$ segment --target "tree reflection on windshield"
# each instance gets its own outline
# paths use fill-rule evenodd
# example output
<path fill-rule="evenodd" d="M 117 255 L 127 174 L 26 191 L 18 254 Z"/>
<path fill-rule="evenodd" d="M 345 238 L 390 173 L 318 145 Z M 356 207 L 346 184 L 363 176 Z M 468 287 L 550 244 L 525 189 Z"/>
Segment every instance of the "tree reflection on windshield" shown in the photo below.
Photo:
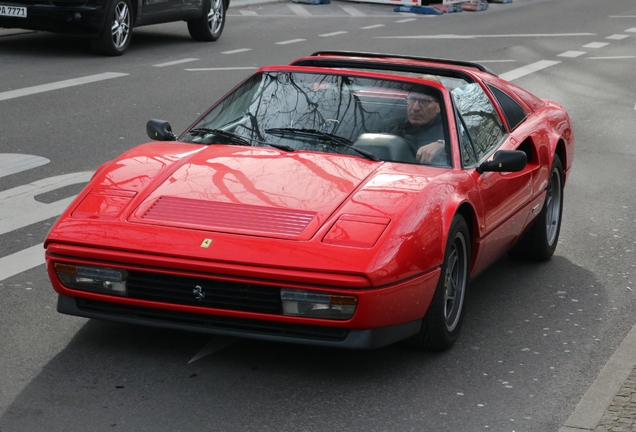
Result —
<path fill-rule="evenodd" d="M 255 145 L 283 144 L 298 150 L 323 151 L 335 153 L 357 154 L 349 148 L 324 145 L 321 135 L 268 133 L 267 130 L 276 130 L 280 128 L 314 130 L 334 135 L 353 142 L 363 133 L 380 132 L 387 119 L 405 114 L 405 96 L 411 91 L 421 91 L 425 86 L 404 82 L 345 75 L 284 72 L 275 71 L 258 73 L 246 81 L 211 110 L 194 128 L 220 129 L 240 136 Z M 212 135 L 186 134 L 185 140 L 190 142 L 205 143 L 219 142 L 219 138 Z M 427 93 L 438 91 L 429 87 Z"/>

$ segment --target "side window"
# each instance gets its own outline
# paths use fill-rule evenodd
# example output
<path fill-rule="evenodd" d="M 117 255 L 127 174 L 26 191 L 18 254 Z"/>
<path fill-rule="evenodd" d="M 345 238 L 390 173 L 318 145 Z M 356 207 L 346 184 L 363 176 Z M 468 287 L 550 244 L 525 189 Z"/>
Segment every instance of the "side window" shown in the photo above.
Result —
<path fill-rule="evenodd" d="M 475 151 L 463 123 L 457 114 L 456 119 L 457 129 L 462 159 L 462 163 L 464 168 L 470 167 L 476 165 L 478 161 Z"/>
<path fill-rule="evenodd" d="M 497 100 L 506 118 L 510 130 L 514 130 L 525 119 L 527 115 L 524 109 L 510 96 L 501 90 L 487 83 L 488 87 Z"/>
<path fill-rule="evenodd" d="M 505 130 L 503 124 L 489 98 L 478 84 L 474 83 L 470 83 L 452 90 L 451 94 L 458 112 L 466 127 L 475 149 L 478 159 L 482 159 L 498 146 L 505 134 Z"/>

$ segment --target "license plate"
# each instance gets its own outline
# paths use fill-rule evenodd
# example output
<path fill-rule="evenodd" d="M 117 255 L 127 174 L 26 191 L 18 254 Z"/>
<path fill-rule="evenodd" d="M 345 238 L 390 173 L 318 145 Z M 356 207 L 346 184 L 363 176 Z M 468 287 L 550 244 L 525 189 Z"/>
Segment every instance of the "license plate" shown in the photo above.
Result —
<path fill-rule="evenodd" d="M 0 16 L 16 17 L 25 18 L 27 17 L 27 8 L 25 7 L 16 7 L 12 6 L 0 5 Z"/>

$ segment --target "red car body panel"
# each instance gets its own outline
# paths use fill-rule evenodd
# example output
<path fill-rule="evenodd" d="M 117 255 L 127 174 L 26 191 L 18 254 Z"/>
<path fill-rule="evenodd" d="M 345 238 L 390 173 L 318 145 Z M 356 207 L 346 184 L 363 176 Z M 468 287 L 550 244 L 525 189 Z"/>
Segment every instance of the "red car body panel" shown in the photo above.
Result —
<path fill-rule="evenodd" d="M 507 135 L 499 150 L 516 149 L 521 142 L 529 156 L 527 166 L 519 172 L 479 172 L 473 168 L 463 170 L 454 115 L 447 118 L 454 168 L 366 160 L 360 157 L 318 152 L 287 152 L 271 148 L 160 142 L 138 146 L 103 166 L 54 225 L 45 241 L 47 268 L 54 289 L 65 299 L 82 299 L 129 307 L 218 317 L 347 329 L 369 330 L 409 324 L 410 335 L 419 328 L 419 322 L 426 313 L 438 283 L 448 234 L 453 217 L 461 211 L 470 225 L 472 252 L 470 274 L 474 277 L 514 245 L 542 209 L 553 156 L 558 153 L 563 163 L 565 181 L 572 163 L 574 138 L 566 111 L 558 104 L 534 97 L 527 92 L 490 74 L 466 67 L 445 65 L 480 82 L 503 118 L 504 114 L 484 83 L 508 92 L 528 112 L 527 118 Z M 56 263 L 94 266 L 275 287 L 290 288 L 358 297 L 355 314 L 345 321 L 272 314 L 130 298 L 69 288 L 62 283 L 54 267 Z M 293 70 L 339 74 L 343 70 L 283 65 L 262 70 Z M 353 70 L 348 74 L 396 80 L 393 74 Z M 355 347 L 372 347 L 394 341 L 390 336 L 385 342 L 323 343 Z M 439 84 L 427 83 L 440 89 L 447 107 L 452 107 L 451 93 Z M 216 334 L 243 334 L 237 329 L 216 330 Z M 266 337 L 259 333 L 247 331 L 245 336 Z M 418 79 L 400 76 L 401 80 L 414 81 Z M 404 60 L 404 64 L 427 64 Z"/>

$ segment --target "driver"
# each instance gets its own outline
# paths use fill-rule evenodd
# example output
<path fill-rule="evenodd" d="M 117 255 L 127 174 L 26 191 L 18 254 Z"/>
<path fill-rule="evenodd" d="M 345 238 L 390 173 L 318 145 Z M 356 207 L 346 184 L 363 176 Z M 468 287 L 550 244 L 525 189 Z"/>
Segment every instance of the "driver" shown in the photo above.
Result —
<path fill-rule="evenodd" d="M 416 149 L 415 159 L 420 163 L 447 164 L 445 153 L 444 133 L 439 102 L 436 97 L 425 93 L 411 92 L 406 96 L 406 108 L 407 112 L 406 121 L 402 119 L 391 122 L 385 132 L 403 137 L 407 141 Z"/>

